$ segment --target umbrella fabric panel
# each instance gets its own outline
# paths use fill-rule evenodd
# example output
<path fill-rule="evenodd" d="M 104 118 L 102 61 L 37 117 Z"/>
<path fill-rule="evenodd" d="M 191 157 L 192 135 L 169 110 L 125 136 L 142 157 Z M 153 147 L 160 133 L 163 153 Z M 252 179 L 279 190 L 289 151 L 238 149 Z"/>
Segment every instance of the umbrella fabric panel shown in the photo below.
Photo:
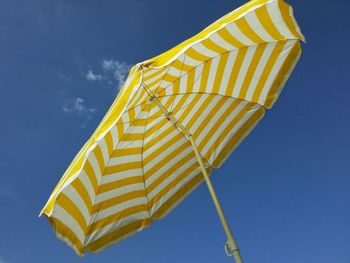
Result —
<path fill-rule="evenodd" d="M 272 106 L 300 55 L 299 39 L 303 37 L 293 17 L 292 9 L 281 0 L 258 0 L 250 2 L 220 19 L 197 35 L 158 57 L 136 65 L 132 69 L 120 93 L 96 131 L 75 158 L 58 184 L 41 213 L 47 215 L 57 235 L 64 240 L 80 254 L 86 251 L 96 252 L 137 232 L 150 225 L 152 220 L 164 217 L 203 180 L 191 145 L 185 135 L 173 125 L 152 100 L 156 97 L 159 101 L 192 135 L 197 144 L 208 172 L 215 167 L 219 167 L 263 116 L 265 107 Z"/>
<path fill-rule="evenodd" d="M 51 216 L 56 199 L 61 190 L 77 177 L 80 174 L 88 156 L 100 141 L 104 141 L 106 139 L 104 136 L 109 134 L 109 130 L 117 118 L 118 120 L 125 110 L 126 107 L 129 103 L 132 96 L 138 88 L 140 84 L 141 76 L 141 72 L 137 70 L 140 67 L 136 65 L 131 69 L 128 77 L 123 86 L 123 87 L 103 119 L 90 138 L 84 145 L 77 154 L 69 166 L 51 194 L 49 199 L 42 210 L 40 215 L 44 214 L 48 216 Z M 110 148 L 114 147 L 110 143 Z M 107 139 L 111 137 L 108 135 Z"/>
<path fill-rule="evenodd" d="M 212 24 L 196 35 L 168 51 L 143 63 L 146 67 L 153 68 L 163 67 L 175 60 L 188 49 L 199 42 L 204 40 L 203 46 L 212 46 L 213 41 L 215 45 L 213 52 L 224 49 L 229 50 L 233 48 L 238 49 L 247 46 L 276 41 L 281 41 L 289 39 L 298 39 L 305 40 L 298 25 L 294 19 L 292 7 L 287 4 L 282 0 L 253 0 L 228 14 Z M 220 46 L 217 49 L 216 45 Z"/>

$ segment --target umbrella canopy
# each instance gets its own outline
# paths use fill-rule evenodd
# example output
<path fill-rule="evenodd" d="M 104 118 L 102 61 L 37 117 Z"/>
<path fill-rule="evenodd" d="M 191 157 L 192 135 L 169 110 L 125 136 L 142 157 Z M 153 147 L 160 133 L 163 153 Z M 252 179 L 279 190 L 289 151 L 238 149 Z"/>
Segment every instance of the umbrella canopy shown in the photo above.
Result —
<path fill-rule="evenodd" d="M 154 58 L 135 65 L 131 70 L 119 94 L 99 126 L 74 159 L 54 190 L 41 213 L 47 216 L 57 235 L 71 246 L 80 255 L 86 251 L 97 252 L 111 244 L 124 239 L 150 225 L 153 220 L 161 219 L 203 181 L 203 174 L 210 174 L 213 168 L 218 168 L 253 128 L 263 116 L 266 108 L 272 107 L 300 56 L 301 50 L 299 41 L 304 39 L 294 18 L 292 8 L 281 0 L 253 0 L 233 11 L 212 24 L 198 34 L 170 50 Z"/>

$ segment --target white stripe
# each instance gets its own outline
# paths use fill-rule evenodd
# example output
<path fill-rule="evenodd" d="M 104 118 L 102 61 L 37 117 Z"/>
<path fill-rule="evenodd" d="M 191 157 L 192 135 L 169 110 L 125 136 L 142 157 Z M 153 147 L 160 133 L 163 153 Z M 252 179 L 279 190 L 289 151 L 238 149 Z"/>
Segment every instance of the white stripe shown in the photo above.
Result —
<path fill-rule="evenodd" d="M 274 1 L 266 5 L 267 9 L 271 19 L 276 27 L 280 33 L 282 35 L 287 39 L 294 39 L 295 37 L 291 32 L 289 29 L 282 16 L 280 10 L 278 3 L 278 1 Z"/>
<path fill-rule="evenodd" d="M 100 211 L 92 215 L 93 220 L 90 222 L 95 222 L 103 219 L 109 216 L 113 215 L 122 211 L 128 208 L 138 205 L 147 204 L 147 199 L 144 197 L 140 197 L 138 198 L 130 199 L 130 200 L 120 203 L 116 205 Z"/>
<path fill-rule="evenodd" d="M 175 164 L 178 162 L 188 154 L 192 152 L 193 150 L 191 146 L 189 145 L 186 149 L 181 152 L 178 152 L 178 153 L 175 157 L 174 156 L 170 162 L 168 162 L 154 173 L 146 180 L 146 187 L 154 182 L 157 178 L 163 174 L 168 170 Z M 174 149 L 174 151 L 179 151 L 176 149 Z M 146 174 L 146 171 L 145 172 Z"/>
<path fill-rule="evenodd" d="M 237 26 L 235 23 L 229 23 L 226 28 L 232 36 L 233 37 L 242 43 L 247 46 L 251 46 L 256 44 L 256 43 L 252 41 L 244 34 L 241 31 Z"/>
<path fill-rule="evenodd" d="M 88 159 L 94 171 L 94 173 L 96 177 L 97 182 L 99 182 L 101 177 L 101 173 L 98 163 L 97 159 L 93 151 L 92 151 L 89 156 Z"/>
<path fill-rule="evenodd" d="M 152 148 L 152 152 L 154 149 L 154 145 L 151 147 L 150 148 L 148 144 L 152 141 L 150 140 L 157 140 L 158 135 L 162 134 L 168 128 L 173 126 L 171 123 L 167 122 L 166 123 L 159 128 L 159 129 L 154 131 L 154 133 L 150 134 L 146 137 L 145 136 L 144 143 L 144 156 L 148 156 L 146 155 L 150 153 L 149 152 Z M 173 134 L 174 136 L 175 126 L 173 130 L 169 135 L 165 136 L 167 137 L 171 134 Z M 160 141 L 164 141 L 166 139 L 164 138 Z"/>
<path fill-rule="evenodd" d="M 258 101 L 260 105 L 264 105 L 266 101 L 267 96 L 269 93 L 272 85 L 276 79 L 277 76 L 279 71 L 285 60 L 291 51 L 294 45 L 297 41 L 298 40 L 289 40 L 285 45 L 277 60 L 272 69 L 263 88 Z"/>
<path fill-rule="evenodd" d="M 118 131 L 115 125 L 114 124 L 110 130 L 111 135 L 113 143 L 113 148 L 112 146 L 113 150 L 116 146 L 119 140 L 118 137 Z"/>
<path fill-rule="evenodd" d="M 133 222 L 144 219 L 149 218 L 149 213 L 145 211 L 143 212 L 139 212 L 121 219 L 122 220 L 117 220 L 108 225 L 104 227 L 99 229 L 86 237 L 86 245 L 108 234 Z M 117 240 L 113 240 L 114 243 Z M 118 240 L 121 238 L 117 239 Z"/>
<path fill-rule="evenodd" d="M 187 169 L 194 164 L 198 162 L 197 161 L 196 158 L 192 158 L 185 163 L 184 163 L 169 176 L 153 189 L 152 191 L 148 193 L 148 197 L 150 201 L 153 198 L 163 190 L 168 185 L 174 181 L 178 181 L 177 177 Z M 184 185 L 184 181 L 189 177 L 187 175 L 184 180 L 183 178 L 182 181 L 178 183 L 178 184 L 182 186 Z"/>
<path fill-rule="evenodd" d="M 194 69 L 195 71 L 194 84 L 192 90 L 194 92 L 199 92 L 201 79 L 202 74 L 204 66 L 204 64 L 199 65 L 197 68 Z"/>
<path fill-rule="evenodd" d="M 124 155 L 116 157 L 114 157 L 110 158 L 108 165 L 108 166 L 112 166 L 122 164 L 126 164 L 130 162 L 136 162 L 141 161 L 141 157 L 140 154 L 135 154 L 137 155 Z"/>
<path fill-rule="evenodd" d="M 202 95 L 197 94 L 196 96 L 200 96 L 200 97 L 196 104 L 194 106 L 192 102 L 190 106 L 191 107 L 191 111 L 190 112 L 186 111 L 182 111 L 178 112 L 175 113 L 175 118 L 179 120 L 179 119 L 183 119 L 182 123 L 185 127 L 187 126 L 189 121 L 193 118 L 193 116 L 197 114 L 196 109 L 195 111 L 195 106 L 203 104 L 207 97 L 206 94 L 202 94 Z"/>
<path fill-rule="evenodd" d="M 247 92 L 245 100 L 252 101 L 253 96 L 256 89 L 256 86 L 262 75 L 263 70 L 264 70 L 267 63 L 272 54 L 273 50 L 275 47 L 277 42 L 273 42 L 275 43 L 270 43 L 266 46 L 263 54 L 259 62 Z"/>
<path fill-rule="evenodd" d="M 186 92 L 187 86 L 188 76 L 187 74 L 183 74 L 180 79 L 180 84 L 179 89 L 181 94 L 182 93 Z"/>
<path fill-rule="evenodd" d="M 84 170 L 82 170 L 81 173 L 78 178 L 84 186 L 90 198 L 90 200 L 92 203 L 95 197 L 95 194 L 94 189 L 92 183 L 88 177 Z"/>
<path fill-rule="evenodd" d="M 159 156 L 158 156 L 146 164 L 145 162 L 144 165 L 144 171 L 146 172 L 150 170 L 162 160 L 164 160 L 160 158 L 164 157 L 164 159 L 169 156 L 173 154 L 174 154 L 174 149 L 176 149 L 183 145 L 187 141 L 184 139 L 182 139 L 177 141 L 166 149 L 166 150 L 161 153 L 161 157 Z M 155 145 L 159 147 L 156 148 L 162 147 L 166 142 L 164 142 L 162 143 L 158 143 Z M 146 160 L 148 159 L 148 155 L 147 157 L 145 156 L 144 160 Z M 154 151 L 155 150 L 151 151 L 154 152 Z M 171 139 L 170 137 L 169 140 Z"/>
<path fill-rule="evenodd" d="M 122 187 L 118 187 L 114 189 L 97 195 L 95 201 L 95 205 L 98 205 L 98 203 L 111 199 L 112 199 L 121 195 L 135 191 L 142 190 L 144 190 L 144 183 L 136 183 L 134 184 L 130 184 Z"/>
<path fill-rule="evenodd" d="M 219 91 L 219 94 L 224 95 L 226 95 L 226 91 L 228 87 L 229 79 L 231 78 L 231 74 L 233 66 L 237 56 L 237 52 L 235 50 L 234 52 L 230 52 L 228 58 L 223 75 Z"/>
<path fill-rule="evenodd" d="M 239 72 L 235 86 L 233 90 L 233 97 L 239 97 L 239 94 L 243 83 L 246 76 L 246 74 L 251 63 L 251 61 L 255 53 L 257 46 L 251 46 L 253 47 L 249 47 L 246 54 Z"/>
<path fill-rule="evenodd" d="M 123 140 L 119 142 L 117 148 L 116 146 L 116 150 L 119 150 L 127 148 L 132 148 L 141 147 L 143 141 L 141 140 L 127 141 Z"/>
<path fill-rule="evenodd" d="M 56 204 L 54 207 L 54 211 L 53 212 L 52 217 L 56 218 L 60 221 L 62 222 L 74 233 L 81 243 L 83 243 L 84 237 L 84 233 L 83 231 L 76 220 L 62 207 L 60 205 Z"/>
<path fill-rule="evenodd" d="M 236 47 L 222 38 L 218 33 L 213 34 L 210 38 L 213 41 L 218 45 L 227 50 L 230 51 L 237 49 L 237 47 Z"/>
<path fill-rule="evenodd" d="M 215 57 L 219 55 L 220 55 L 220 54 L 206 47 L 200 42 L 192 46 L 193 49 L 199 53 L 207 57 Z"/>
<path fill-rule="evenodd" d="M 212 129 L 212 125 L 220 118 L 234 101 L 230 99 L 225 101 L 224 105 L 216 112 L 211 120 L 211 123 L 205 126 L 204 129 L 205 130 L 200 131 L 199 135 L 195 138 L 197 145 L 201 144 L 204 139 L 208 134 L 211 129 Z M 194 128 L 195 131 L 196 129 L 196 135 L 197 133 L 198 128 L 200 124 L 199 122 L 197 127 L 196 125 Z"/>
<path fill-rule="evenodd" d="M 194 67 L 198 66 L 198 65 L 203 63 L 204 62 L 200 61 L 194 59 L 188 55 L 186 55 L 184 63 L 189 66 Z"/>
<path fill-rule="evenodd" d="M 257 17 L 255 12 L 252 12 L 248 14 L 247 15 L 245 18 L 247 22 L 256 34 L 262 39 L 266 42 L 269 42 L 277 40 L 275 39 L 271 36 L 269 34 L 261 24 L 258 18 Z"/>
<path fill-rule="evenodd" d="M 104 167 L 107 164 L 110 158 L 108 151 L 107 145 L 105 139 L 105 138 L 102 140 L 101 140 L 98 146 L 99 146 L 102 153 L 104 163 Z"/>
<path fill-rule="evenodd" d="M 123 179 L 130 178 L 128 177 L 142 176 L 142 169 L 140 168 L 136 168 L 138 169 L 134 169 L 126 170 L 121 172 L 117 172 L 112 174 L 104 175 L 102 178 L 101 185 L 117 181 Z"/>
<path fill-rule="evenodd" d="M 85 220 L 85 224 L 86 222 L 87 226 L 90 218 L 90 214 L 87 207 L 84 202 L 80 195 L 75 189 L 75 188 L 70 185 L 68 185 L 62 192 L 72 201 L 79 210 L 83 216 Z"/>
<path fill-rule="evenodd" d="M 220 145 L 217 146 L 215 151 L 210 158 L 210 162 L 214 162 L 217 157 L 231 139 L 238 131 L 247 121 L 247 120 L 261 107 L 256 105 L 256 107 L 252 109 L 251 109 L 247 112 L 244 115 L 238 122 L 230 131 L 223 141 L 221 141 Z"/>
<path fill-rule="evenodd" d="M 207 93 L 212 93 L 213 91 L 214 86 L 215 78 L 217 74 L 217 71 L 220 57 L 216 57 L 212 59 L 211 65 L 210 69 L 207 83 L 206 90 Z"/>
<path fill-rule="evenodd" d="M 178 184 L 174 187 L 163 197 L 154 204 L 151 208 L 151 216 L 153 216 L 160 207 L 165 203 L 175 194 L 188 182 L 192 179 L 200 172 L 200 168 L 196 169 L 182 180 L 181 183 Z"/>
<path fill-rule="evenodd" d="M 217 129 L 215 133 L 206 144 L 203 149 L 202 151 L 203 155 L 206 155 L 216 141 L 222 133 L 222 132 L 227 126 L 239 113 L 245 106 L 246 104 L 245 102 L 241 102 L 234 110 L 221 124 Z M 210 162 L 212 163 L 212 158 Z M 218 146 L 214 147 L 217 148 L 217 147 Z"/>

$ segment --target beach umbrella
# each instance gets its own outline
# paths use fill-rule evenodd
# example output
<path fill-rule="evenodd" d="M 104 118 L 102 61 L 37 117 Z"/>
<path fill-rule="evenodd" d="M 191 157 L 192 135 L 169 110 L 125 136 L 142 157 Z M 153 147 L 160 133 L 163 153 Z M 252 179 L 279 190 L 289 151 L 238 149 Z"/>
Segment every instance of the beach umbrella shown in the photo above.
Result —
<path fill-rule="evenodd" d="M 237 245 L 232 235 L 209 177 L 214 167 L 218 169 L 264 115 L 265 110 L 273 106 L 301 54 L 300 40 L 304 39 L 294 18 L 292 8 L 281 0 L 253 0 L 221 18 L 193 37 L 164 53 L 156 57 L 137 64 L 132 68 L 119 94 L 98 127 L 76 156 L 54 190 L 41 213 L 47 216 L 57 236 L 66 242 L 80 255 L 86 252 L 97 252 L 151 225 L 152 221 L 161 219 L 203 181 L 207 184 L 227 236 L 226 253 L 234 256 L 236 262 L 242 262 Z"/>

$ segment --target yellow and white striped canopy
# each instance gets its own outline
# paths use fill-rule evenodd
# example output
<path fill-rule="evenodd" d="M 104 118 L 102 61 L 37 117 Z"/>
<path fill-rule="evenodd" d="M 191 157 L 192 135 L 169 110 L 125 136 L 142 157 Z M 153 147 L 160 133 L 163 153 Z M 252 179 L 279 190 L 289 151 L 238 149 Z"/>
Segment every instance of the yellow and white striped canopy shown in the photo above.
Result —
<path fill-rule="evenodd" d="M 191 133 L 209 173 L 212 169 L 220 166 L 263 116 L 266 108 L 272 107 L 301 54 L 300 41 L 304 39 L 294 18 L 292 8 L 281 0 L 253 0 L 228 14 L 215 22 L 198 34 L 163 54 L 134 66 L 118 96 L 99 126 L 77 155 L 54 190 L 41 213 L 47 216 L 57 235 L 75 249 L 79 255 L 87 251 L 96 252 L 149 226 L 153 220 L 162 218 L 202 181 L 202 174 L 192 147 L 185 134 L 177 128 L 152 100 L 156 98 L 172 116 Z"/>

